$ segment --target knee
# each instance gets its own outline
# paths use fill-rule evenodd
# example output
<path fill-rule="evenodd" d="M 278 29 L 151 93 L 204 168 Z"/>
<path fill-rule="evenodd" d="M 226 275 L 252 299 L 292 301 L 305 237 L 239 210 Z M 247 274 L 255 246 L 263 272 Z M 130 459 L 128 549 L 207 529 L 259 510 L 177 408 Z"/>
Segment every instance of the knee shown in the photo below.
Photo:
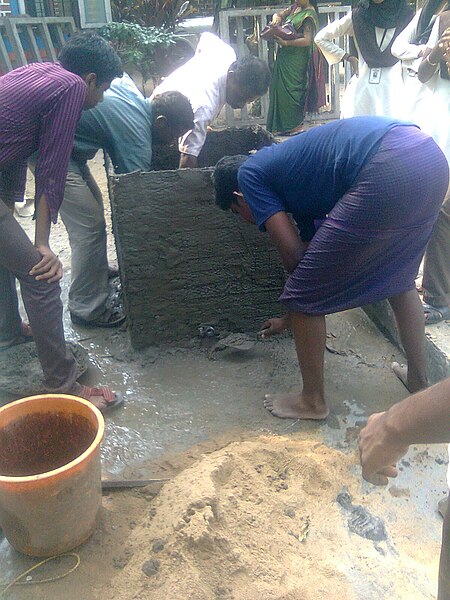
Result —
<path fill-rule="evenodd" d="M 27 296 L 34 301 L 39 302 L 48 302 L 54 301 L 55 298 L 59 298 L 61 294 L 61 290 L 59 281 L 50 283 L 44 280 L 38 280 L 33 276 L 27 276 L 19 279 L 23 296 Z"/>

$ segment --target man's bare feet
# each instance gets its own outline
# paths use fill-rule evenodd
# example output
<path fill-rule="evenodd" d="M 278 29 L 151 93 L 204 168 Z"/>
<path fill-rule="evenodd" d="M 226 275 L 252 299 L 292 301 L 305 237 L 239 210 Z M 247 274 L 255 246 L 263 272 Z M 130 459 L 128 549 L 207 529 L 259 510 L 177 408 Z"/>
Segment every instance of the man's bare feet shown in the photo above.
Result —
<path fill-rule="evenodd" d="M 318 399 L 314 402 L 309 401 L 302 393 L 293 393 L 291 394 L 265 394 L 264 407 L 274 415 L 280 418 L 299 419 L 306 419 L 321 420 L 326 418 L 330 412 L 323 400 Z"/>
<path fill-rule="evenodd" d="M 393 372 L 408 390 L 412 393 L 419 391 L 427 387 L 427 383 L 422 380 L 415 380 L 409 376 L 408 370 L 406 365 L 402 365 L 395 361 L 391 363 L 391 367 Z"/>

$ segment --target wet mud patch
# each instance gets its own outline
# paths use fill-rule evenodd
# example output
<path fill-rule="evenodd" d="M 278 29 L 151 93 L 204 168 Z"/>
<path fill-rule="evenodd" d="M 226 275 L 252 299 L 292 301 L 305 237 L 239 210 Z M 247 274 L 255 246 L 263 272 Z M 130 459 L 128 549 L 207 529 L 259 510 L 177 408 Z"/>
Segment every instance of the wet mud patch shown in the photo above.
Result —
<path fill-rule="evenodd" d="M 338 494 L 336 499 L 343 509 L 349 513 L 348 520 L 348 527 L 351 532 L 370 540 L 375 541 L 386 541 L 388 537 L 386 530 L 384 521 L 378 517 L 371 514 L 369 510 L 363 506 L 352 504 L 352 497 L 347 491 L 343 491 Z"/>

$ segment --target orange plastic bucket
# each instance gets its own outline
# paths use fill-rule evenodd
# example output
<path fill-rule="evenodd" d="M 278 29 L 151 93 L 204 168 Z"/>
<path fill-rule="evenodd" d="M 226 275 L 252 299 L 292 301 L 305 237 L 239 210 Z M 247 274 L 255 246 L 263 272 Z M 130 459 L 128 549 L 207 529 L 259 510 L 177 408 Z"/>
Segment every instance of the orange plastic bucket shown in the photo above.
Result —
<path fill-rule="evenodd" d="M 95 528 L 97 514 L 101 504 L 101 475 L 100 444 L 104 434 L 104 421 L 100 411 L 89 402 L 75 396 L 50 394 L 24 398 L 0 408 L 0 526 L 9 542 L 15 549 L 32 556 L 46 557 L 66 552 L 87 540 Z"/>

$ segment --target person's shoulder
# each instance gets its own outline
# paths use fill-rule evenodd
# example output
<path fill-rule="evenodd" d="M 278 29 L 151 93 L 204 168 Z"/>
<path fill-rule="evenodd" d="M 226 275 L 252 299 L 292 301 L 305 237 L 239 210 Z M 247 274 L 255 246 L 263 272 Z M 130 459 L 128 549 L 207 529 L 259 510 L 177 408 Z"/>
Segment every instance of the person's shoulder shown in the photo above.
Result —
<path fill-rule="evenodd" d="M 360 130 L 362 133 L 369 128 L 379 128 L 381 129 L 388 126 L 409 124 L 402 120 L 390 117 L 377 115 L 363 115 L 344 119 L 334 122 L 339 123 L 340 127 L 344 128 Z"/>
<path fill-rule="evenodd" d="M 42 63 L 45 67 L 49 75 L 58 80 L 65 83 L 69 86 L 73 85 L 76 86 L 82 85 L 86 85 L 82 77 L 81 76 L 66 69 L 58 62 L 53 63 Z"/>
<path fill-rule="evenodd" d="M 267 168 L 267 163 L 269 163 L 273 160 L 274 154 L 278 147 L 284 144 L 274 144 L 272 145 L 263 147 L 255 153 L 250 155 L 246 161 L 240 166 L 238 173 L 243 179 L 249 175 L 253 177 L 263 176 Z"/>
<path fill-rule="evenodd" d="M 225 57 L 233 63 L 236 59 L 236 54 L 232 47 L 216 35 L 209 32 L 205 32 L 201 35 L 196 51 L 196 57 L 202 57 L 217 61 L 221 57 Z"/>
<path fill-rule="evenodd" d="M 133 96 L 140 99 L 144 100 L 144 96 L 137 87 L 133 79 L 125 72 L 122 77 L 118 77 L 113 80 L 109 88 L 105 93 L 105 95 L 122 95 Z"/>
<path fill-rule="evenodd" d="M 214 48 L 229 48 L 231 47 L 219 37 L 213 33 L 209 32 L 205 32 L 200 35 L 199 41 L 197 47 L 197 52 L 199 53 L 205 50 Z"/>
<path fill-rule="evenodd" d="M 59 62 L 52 63 L 48 62 L 44 63 L 32 63 L 24 67 L 22 74 L 25 79 L 32 81 L 34 85 L 47 90 L 47 96 L 55 98 L 62 94 L 74 94 L 81 97 L 83 92 L 86 93 L 86 84 L 83 78 L 76 74 L 63 68 Z"/>

